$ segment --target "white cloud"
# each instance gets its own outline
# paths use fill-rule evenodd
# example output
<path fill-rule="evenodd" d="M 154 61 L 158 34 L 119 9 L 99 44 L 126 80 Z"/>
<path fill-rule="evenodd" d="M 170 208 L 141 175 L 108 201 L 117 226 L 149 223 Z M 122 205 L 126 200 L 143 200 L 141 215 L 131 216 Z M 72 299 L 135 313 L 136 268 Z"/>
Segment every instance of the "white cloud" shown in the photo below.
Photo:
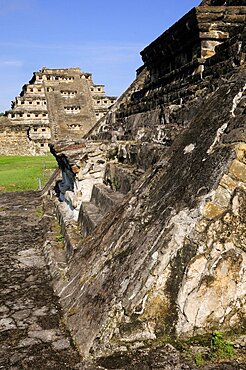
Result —
<path fill-rule="evenodd" d="M 0 60 L 0 67 L 21 67 L 23 64 L 23 62 L 18 60 Z"/>

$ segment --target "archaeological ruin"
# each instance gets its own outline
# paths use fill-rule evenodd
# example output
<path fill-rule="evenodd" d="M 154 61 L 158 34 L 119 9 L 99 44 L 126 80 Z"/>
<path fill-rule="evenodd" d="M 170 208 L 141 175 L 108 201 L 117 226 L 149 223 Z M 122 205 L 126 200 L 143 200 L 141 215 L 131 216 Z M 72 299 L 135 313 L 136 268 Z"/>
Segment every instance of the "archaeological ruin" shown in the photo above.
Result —
<path fill-rule="evenodd" d="M 197 7 L 192 9 L 141 52 L 143 64 L 137 71 L 135 80 L 118 99 L 106 98 L 108 111 L 102 111 L 100 120 L 96 122 L 98 94 L 94 101 L 83 98 L 84 105 L 75 97 L 74 104 L 65 104 L 68 94 L 79 91 L 79 87 L 66 88 L 65 81 L 52 81 L 53 70 L 45 69 L 37 73 L 27 89 L 36 87 L 35 81 L 41 80 L 47 97 L 38 100 L 43 115 L 48 108 L 48 117 L 42 117 L 42 126 L 32 126 L 30 134 L 34 135 L 34 128 L 49 129 L 49 149 L 58 162 L 60 173 L 55 175 L 40 195 L 43 206 L 42 226 L 45 234 L 42 248 L 52 279 L 53 288 L 62 308 L 63 320 L 82 358 L 82 363 L 73 369 L 164 370 L 192 370 L 200 368 L 208 370 L 246 370 L 246 119 L 246 71 L 245 66 L 246 44 L 246 0 L 205 0 Z M 21 107 L 29 104 L 25 88 L 9 113 L 9 120 L 21 120 L 10 115 L 27 114 Z M 83 117 L 83 137 L 72 136 L 75 123 L 79 114 Z M 63 246 L 59 245 L 51 220 L 59 220 Z M 89 80 L 84 89 L 92 85 L 90 77 L 76 69 L 75 73 L 81 84 Z M 61 116 L 55 114 L 56 105 L 63 106 Z M 222 347 L 216 347 L 214 339 L 219 337 Z"/>
<path fill-rule="evenodd" d="M 105 96 L 104 85 L 94 85 L 91 73 L 81 72 L 80 68 L 55 69 L 51 69 L 44 67 L 38 72 L 34 72 L 33 77 L 28 84 L 24 85 L 20 94 L 12 103 L 11 110 L 7 111 L 4 117 L 0 118 L 0 141 L 1 143 L 0 154 L 40 155 L 41 154 L 49 153 L 49 143 L 65 138 L 73 140 L 80 139 L 106 114 L 109 108 L 116 101 L 116 97 Z"/>

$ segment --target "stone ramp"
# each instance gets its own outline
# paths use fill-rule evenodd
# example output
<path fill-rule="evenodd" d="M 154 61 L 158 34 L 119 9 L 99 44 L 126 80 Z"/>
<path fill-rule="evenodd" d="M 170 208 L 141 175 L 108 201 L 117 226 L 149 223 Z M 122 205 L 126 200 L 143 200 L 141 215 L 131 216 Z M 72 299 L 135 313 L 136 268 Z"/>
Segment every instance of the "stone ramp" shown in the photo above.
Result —
<path fill-rule="evenodd" d="M 58 301 L 51 288 L 50 279 L 41 250 L 43 242 L 42 228 L 39 221 L 42 215 L 40 198 L 38 192 L 19 192 L 17 193 L 5 193 L 0 195 L 0 300 L 0 369 L 20 370 L 25 369 L 36 370 L 74 369 L 80 361 L 80 357 L 71 343 L 69 336 L 62 324 L 62 320 Z"/>

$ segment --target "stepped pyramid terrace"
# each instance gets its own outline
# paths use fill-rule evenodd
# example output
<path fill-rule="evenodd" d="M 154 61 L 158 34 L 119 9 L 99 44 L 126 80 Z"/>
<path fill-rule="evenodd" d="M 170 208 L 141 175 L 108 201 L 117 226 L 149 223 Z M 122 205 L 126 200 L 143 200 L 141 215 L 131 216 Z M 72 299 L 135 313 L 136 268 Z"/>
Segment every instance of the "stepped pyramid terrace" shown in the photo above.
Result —
<path fill-rule="evenodd" d="M 59 140 L 65 137 L 75 140 L 81 138 L 92 128 L 94 124 L 104 116 L 116 100 L 116 97 L 107 97 L 104 91 L 104 85 L 94 85 L 92 78 L 92 74 L 81 72 L 79 68 L 55 69 L 51 69 L 43 67 L 39 72 L 35 72 L 28 84 L 24 85 L 20 94 L 12 103 L 11 110 L 6 112 L 0 123 L 1 154 L 43 154 L 49 152 L 49 143 Z"/>

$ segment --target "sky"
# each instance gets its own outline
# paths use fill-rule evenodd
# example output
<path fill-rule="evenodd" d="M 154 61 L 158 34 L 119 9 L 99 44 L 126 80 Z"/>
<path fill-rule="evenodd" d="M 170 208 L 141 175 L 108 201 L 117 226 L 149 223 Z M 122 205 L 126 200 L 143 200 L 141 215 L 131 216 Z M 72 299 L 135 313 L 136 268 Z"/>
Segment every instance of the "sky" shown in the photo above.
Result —
<path fill-rule="evenodd" d="M 120 96 L 135 78 L 136 71 L 142 64 L 140 52 L 149 44 L 192 8 L 202 1 L 200 0 L 71 0 L 0 0 L 0 113 L 10 109 L 11 101 L 20 94 L 22 86 L 30 80 L 34 71 L 38 71 L 43 67 L 58 68 L 80 67 L 82 71 L 92 73 L 94 84 L 104 84 L 107 95 Z"/>

